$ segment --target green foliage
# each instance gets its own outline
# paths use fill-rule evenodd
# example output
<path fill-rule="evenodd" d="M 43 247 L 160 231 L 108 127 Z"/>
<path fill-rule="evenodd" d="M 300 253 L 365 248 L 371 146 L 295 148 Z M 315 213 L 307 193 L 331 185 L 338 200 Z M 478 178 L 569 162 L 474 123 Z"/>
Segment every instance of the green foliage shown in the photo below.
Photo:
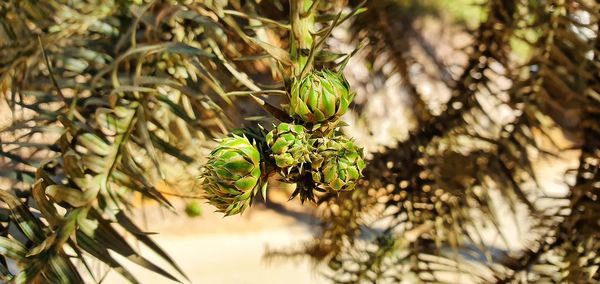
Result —
<path fill-rule="evenodd" d="M 198 217 L 202 216 L 203 212 L 203 210 L 201 206 L 198 201 L 191 201 L 186 204 L 185 211 L 188 217 L 192 218 L 194 217 Z"/>
<path fill-rule="evenodd" d="M 274 172 L 297 186 L 291 197 L 319 201 L 322 222 L 319 234 L 299 253 L 327 263 L 327 274 L 335 282 L 443 282 L 465 274 L 476 283 L 554 282 L 559 283 L 594 283 L 600 281 L 598 206 L 600 153 L 599 5 L 587 0 L 528 1 L 492 0 L 471 6 L 472 1 L 368 1 L 343 10 L 332 1 L 5 1 L 0 4 L 0 92 L 11 122 L 0 126 L 0 176 L 4 177 L 0 198 L 0 281 L 20 282 L 81 283 L 90 279 L 100 283 L 106 274 L 93 268 L 97 262 L 135 283 L 135 277 L 115 258 L 115 254 L 176 282 L 186 278 L 176 264 L 131 218 L 140 199 L 173 210 L 169 196 L 201 190 L 193 185 L 204 167 L 206 197 L 229 215 L 243 211 Z M 340 115 L 349 112 L 360 118 L 363 104 L 350 105 L 354 96 L 342 72 L 352 54 L 334 53 L 327 40 L 335 28 L 348 30 L 350 44 L 359 47 L 368 42 L 363 55 L 374 82 L 400 76 L 415 124 L 405 139 L 370 156 L 366 164 L 361 149 L 351 140 L 342 136 Z M 561 156 L 563 150 L 554 139 L 556 131 L 566 133 L 580 154 L 579 166 L 571 171 L 576 179 L 565 196 L 547 197 L 537 182 L 533 158 Z M 445 49 L 425 35 L 423 20 L 431 15 L 445 26 L 456 26 L 439 15 L 446 12 L 467 23 L 468 48 L 452 51 L 466 58 L 458 69 L 437 53 Z M 505 248 L 509 246 L 501 221 L 522 216 L 532 225 L 525 250 L 501 249 L 484 235 L 496 234 Z M 422 92 L 415 69 L 449 92 L 450 99 L 437 110 Z M 232 129 L 246 127 L 248 116 L 275 123 L 265 112 L 282 122 L 268 134 L 246 129 L 238 136 L 230 136 L 214 149 L 213 138 L 222 138 Z M 171 267 L 163 268 L 141 255 L 137 243 L 159 255 Z M 497 119 L 490 109 L 507 109 L 508 119 Z M 558 200 L 553 209 L 543 205 L 548 199 Z M 196 206 L 188 207 L 187 214 L 198 214 Z M 509 208 L 501 217 L 498 203 Z"/>
<path fill-rule="evenodd" d="M 243 39 L 227 37 L 214 14 L 224 7 L 208 1 L 206 5 L 177 3 L 169 1 L 135 4 L 129 1 L 105 1 L 101 4 L 95 1 L 10 1 L 0 4 L 0 87 L 2 97 L 10 108 L 11 125 L 2 125 L 0 151 L 2 175 L 10 179 L 10 188 L 2 188 L 2 235 L 4 247 L 0 268 L 3 281 L 28 282 L 77 283 L 87 278 L 100 283 L 109 267 L 133 283 L 136 279 L 109 251 L 122 255 L 125 259 L 173 280 L 181 279 L 182 272 L 174 262 L 131 218 L 138 200 L 150 200 L 172 210 L 167 194 L 175 194 L 192 187 L 209 147 L 208 138 L 221 136 L 236 118 L 227 114 L 234 106 L 226 90 L 237 90 L 238 81 L 225 66 L 231 67 L 232 57 L 240 57 L 233 47 Z M 160 267 L 140 254 L 134 242 L 148 247 L 174 269 Z M 8 271 L 7 261 L 16 261 L 18 271 Z M 96 262 L 103 264 L 105 269 L 90 269 Z"/>
<path fill-rule="evenodd" d="M 323 43 L 333 28 L 358 11 L 340 15 L 337 19 L 315 19 L 315 15 L 325 11 L 321 5 L 305 6 L 291 12 L 304 26 L 322 24 L 329 26 L 324 33 L 304 36 L 286 50 L 269 40 L 263 30 L 273 28 L 281 29 L 276 35 L 285 35 L 291 28 L 285 19 L 261 17 L 256 11 L 281 14 L 284 5 L 276 1 L 269 3 L 226 1 L 166 1 L 10 1 L 0 4 L 0 88 L 3 100 L 10 108 L 10 124 L 1 126 L 1 175 L 8 178 L 9 188 L 2 188 L 1 252 L 0 273 L 3 281 L 30 282 L 77 283 L 89 278 L 101 283 L 106 273 L 90 269 L 90 260 L 118 272 L 131 282 L 136 282 L 135 276 L 112 257 L 110 251 L 163 276 L 178 281 L 183 274 L 168 255 L 130 219 L 139 200 L 151 200 L 160 206 L 173 210 L 168 196 L 190 196 L 185 190 L 196 192 L 195 181 L 213 144 L 211 139 L 222 137 L 231 129 L 241 126 L 244 116 L 240 114 L 240 105 L 247 109 L 247 100 L 233 97 L 244 93 L 267 111 L 284 120 L 290 117 L 283 111 L 257 96 L 264 94 L 287 94 L 287 90 L 261 88 L 291 74 L 298 76 L 341 58 L 343 54 L 321 52 Z M 213 172 L 234 166 L 223 161 L 241 157 L 254 167 L 248 172 L 236 167 L 237 175 L 243 170 L 245 178 L 233 185 L 238 193 L 255 193 L 257 177 L 266 178 L 259 166 L 258 152 L 248 153 L 249 145 L 234 144 L 245 149 L 236 152 L 218 147 L 207 169 Z M 162 268 L 142 256 L 134 243 L 141 243 L 171 265 L 172 269 Z M 253 80 L 270 73 L 273 79 L 259 84 Z M 17 261 L 17 271 L 9 271 L 7 261 Z M 264 151 L 264 139 L 252 138 Z M 222 184 L 213 178 L 212 185 Z M 249 199 L 238 202 L 248 205 Z"/>
<path fill-rule="evenodd" d="M 435 5 L 437 9 L 444 12 L 449 14 L 455 20 L 460 23 L 464 23 L 467 27 L 472 28 L 476 28 L 481 22 L 486 20 L 485 17 L 485 12 L 482 8 L 485 2 L 481 1 L 471 0 L 442 0 L 440 1 L 429 1 L 431 5 Z"/>

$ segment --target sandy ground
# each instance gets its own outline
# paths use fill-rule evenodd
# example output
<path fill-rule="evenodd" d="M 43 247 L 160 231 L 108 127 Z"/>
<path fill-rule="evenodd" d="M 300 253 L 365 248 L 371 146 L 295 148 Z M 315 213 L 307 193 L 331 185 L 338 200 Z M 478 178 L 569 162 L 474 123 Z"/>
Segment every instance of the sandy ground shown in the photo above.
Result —
<path fill-rule="evenodd" d="M 309 239 L 311 235 L 308 229 L 302 226 L 286 226 L 275 228 L 253 232 L 242 233 L 199 235 L 183 235 L 162 233 L 154 239 L 177 261 L 189 278 L 191 283 L 325 283 L 324 278 L 312 269 L 312 264 L 307 261 L 287 261 L 275 263 L 263 260 L 263 255 L 267 245 L 281 247 L 295 243 L 301 240 Z M 174 283 L 169 280 L 145 271 L 141 268 L 130 265 L 131 270 L 142 283 Z M 104 283 L 128 283 L 120 276 L 112 271 Z"/>
<path fill-rule="evenodd" d="M 261 260 L 266 245 L 284 246 L 299 240 L 309 238 L 310 234 L 305 228 L 297 227 L 286 227 L 244 234 L 217 235 L 211 236 L 197 236 L 179 239 L 175 237 L 162 240 L 165 246 L 177 248 L 171 252 L 180 259 L 197 260 L 189 263 L 189 267 L 184 266 L 183 269 L 187 271 L 192 283 L 319 283 L 323 283 L 322 279 L 311 268 L 311 264 L 306 261 L 298 262 L 288 262 L 268 263 Z M 198 251 L 194 250 L 190 251 L 189 247 L 198 248 Z"/>
<path fill-rule="evenodd" d="M 176 215 L 151 208 L 146 213 L 149 231 L 159 233 L 152 238 L 179 264 L 190 280 L 190 283 L 327 283 L 326 279 L 319 273 L 319 269 L 307 259 L 283 260 L 279 259 L 269 260 L 263 258 L 267 249 L 281 249 L 295 247 L 305 241 L 310 240 L 315 229 L 316 220 L 312 216 L 310 207 L 304 208 L 296 201 L 273 204 L 267 208 L 262 204 L 251 208 L 243 215 L 223 218 L 221 213 L 212 213 L 213 208 L 208 205 L 203 205 L 203 216 L 190 219 L 183 214 Z M 141 283 L 176 283 L 149 272 L 134 264 L 126 265 Z M 127 283 L 118 273 L 110 272 L 104 283 Z M 158 258 L 142 247 L 143 255 L 161 264 Z M 138 217 L 140 224 L 145 223 L 139 215 Z"/>

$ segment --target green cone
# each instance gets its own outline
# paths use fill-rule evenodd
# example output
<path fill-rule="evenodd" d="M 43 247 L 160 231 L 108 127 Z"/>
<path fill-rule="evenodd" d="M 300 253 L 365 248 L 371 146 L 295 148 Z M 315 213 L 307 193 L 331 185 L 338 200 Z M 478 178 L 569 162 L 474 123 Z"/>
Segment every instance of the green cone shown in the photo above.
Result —
<path fill-rule="evenodd" d="M 230 215 L 241 213 L 249 206 L 252 198 L 256 193 L 260 186 L 261 169 L 260 168 L 260 155 L 259 151 L 247 138 L 234 135 L 234 136 L 223 139 L 218 147 L 213 150 L 210 155 L 203 174 L 203 187 L 206 193 L 206 198 L 208 202 L 217 208 L 217 211 Z"/>
<path fill-rule="evenodd" d="M 267 134 L 265 138 L 266 142 L 270 148 L 277 167 L 281 168 L 281 173 L 285 180 L 290 180 L 296 174 L 301 172 L 305 163 L 310 162 L 310 158 L 315 140 L 310 138 L 310 135 L 304 127 L 300 125 L 281 123 L 277 127 Z"/>
<path fill-rule="evenodd" d="M 342 73 L 337 73 L 327 70 L 316 71 L 299 80 L 292 81 L 290 104 L 290 115 L 309 123 L 318 123 L 343 115 L 354 98 L 354 94 L 350 92 L 348 83 Z"/>
<path fill-rule="evenodd" d="M 323 138 L 319 139 L 316 153 L 312 159 L 312 178 L 319 188 L 336 192 L 343 191 L 348 191 L 354 189 L 357 181 L 363 176 L 362 172 L 365 167 L 362 149 L 358 147 L 350 140 L 342 136 L 332 138 Z"/>

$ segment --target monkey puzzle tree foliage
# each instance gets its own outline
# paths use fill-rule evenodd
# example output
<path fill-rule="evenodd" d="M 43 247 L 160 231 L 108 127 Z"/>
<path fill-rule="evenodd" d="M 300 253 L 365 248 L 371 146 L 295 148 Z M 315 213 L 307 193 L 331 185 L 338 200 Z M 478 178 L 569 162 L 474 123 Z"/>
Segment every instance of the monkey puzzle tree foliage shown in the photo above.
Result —
<path fill-rule="evenodd" d="M 89 261 L 98 261 L 136 283 L 135 277 L 108 252 L 113 251 L 133 262 L 173 280 L 185 276 L 172 259 L 132 221 L 131 216 L 136 200 L 152 200 L 169 209 L 174 209 L 166 195 L 182 195 L 181 189 L 192 188 L 183 195 L 198 196 L 196 179 L 200 175 L 206 198 L 226 214 L 241 213 L 249 204 L 259 188 L 265 190 L 267 176 L 289 166 L 273 163 L 263 136 L 245 130 L 243 135 L 226 138 L 213 150 L 212 138 L 219 138 L 240 125 L 249 113 L 239 115 L 239 110 L 248 109 L 248 99 L 235 97 L 242 95 L 282 120 L 294 123 L 294 130 L 304 123 L 316 137 L 340 138 L 338 118 L 349 105 L 348 85 L 344 83 L 345 95 L 329 89 L 325 100 L 321 90 L 313 90 L 316 100 L 304 102 L 312 107 L 329 109 L 329 99 L 344 101 L 343 105 L 336 103 L 334 115 L 320 118 L 319 123 L 291 119 L 285 106 L 275 107 L 258 96 L 265 94 L 288 94 L 288 84 L 310 75 L 314 70 L 335 70 L 346 55 L 320 52 L 331 30 L 359 10 L 343 14 L 329 6 L 306 1 L 287 3 L 241 3 L 237 1 L 112 1 L 105 2 L 58 1 L 13 1 L 1 4 L 2 63 L 0 80 L 3 98 L 10 108 L 11 124 L 2 128 L 2 175 L 12 181 L 10 187 L 2 190 L 2 280 L 18 282 L 42 281 L 66 283 L 84 281 L 84 270 L 95 281 L 101 281 L 105 275 L 92 269 Z M 317 185 L 312 179 L 308 165 L 293 177 L 287 176 L 287 181 L 298 183 L 302 199 L 313 199 Z M 172 269 L 163 268 L 143 257 L 126 238 L 131 238 L 149 248 L 171 265 Z M 280 30 L 272 36 L 289 37 L 289 43 L 269 41 L 269 31 L 272 26 Z M 282 14 L 287 10 L 290 16 L 275 20 L 257 12 L 262 10 Z M 337 86 L 344 75 L 330 71 L 327 75 L 338 81 L 325 84 Z M 329 11 L 337 16 L 315 19 Z M 273 79 L 257 81 L 271 74 Z M 295 161 L 302 162 L 302 157 L 292 156 Z M 320 23 L 322 30 L 316 30 L 316 22 Z"/>
<path fill-rule="evenodd" d="M 390 52 L 398 75 L 402 76 L 407 93 L 412 96 L 417 124 L 406 139 L 373 155 L 364 173 L 366 178 L 354 192 L 331 197 L 324 209 L 321 235 L 306 246 L 306 253 L 329 263 L 331 278 L 338 282 L 397 282 L 402 280 L 431 282 L 446 281 L 458 274 L 468 275 L 470 280 L 477 283 L 534 282 L 594 283 L 600 281 L 598 249 L 599 228 L 594 216 L 599 210 L 598 168 L 600 161 L 598 122 L 600 107 L 598 92 L 598 20 L 600 6 L 594 1 L 492 1 L 482 5 L 484 19 L 473 32 L 473 41 L 465 52 L 469 58 L 461 73 L 448 84 L 452 95 L 439 115 L 433 115 L 412 81 L 409 66 L 420 64 L 410 52 L 409 42 L 414 41 L 419 45 L 427 44 L 412 23 L 418 19 L 417 8 L 400 1 L 368 1 L 366 12 L 353 23 L 353 34 L 370 37 L 373 53 Z M 538 184 L 532 188 L 526 184 L 537 183 L 532 163 L 533 155 L 561 156 L 561 149 L 552 142 L 555 136 L 549 133 L 557 128 L 574 136 L 580 159 L 575 181 L 566 196 L 546 196 Z M 495 206 L 499 203 L 508 205 L 515 216 L 519 207 L 526 208 L 526 219 L 532 223 L 530 240 L 523 251 L 497 250 L 493 242 L 483 236 L 490 227 L 502 238 L 504 233 Z M 486 100 L 493 100 L 499 105 L 509 107 L 513 114 L 510 120 L 500 123 L 487 115 Z M 515 40 L 525 46 L 529 55 L 520 58 L 515 56 Z M 500 88 L 497 82 L 501 79 L 509 81 L 508 87 Z M 559 199 L 550 206 L 541 205 L 548 199 Z M 494 200 L 494 191 L 501 194 Z"/>
<path fill-rule="evenodd" d="M 0 281 L 66 283 L 102 280 L 108 268 L 136 283 L 136 279 L 109 251 L 177 282 L 186 277 L 176 264 L 132 219 L 133 210 L 140 201 L 151 200 L 173 211 L 168 195 L 197 196 L 199 192 L 225 214 L 242 213 L 259 193 L 264 196 L 271 178 L 297 185 L 292 195 L 320 204 L 321 231 L 299 251 L 276 252 L 271 255 L 306 255 L 328 266 L 326 273 L 334 282 L 443 282 L 465 273 L 475 283 L 561 282 L 578 283 L 599 282 L 600 195 L 600 44 L 598 40 L 600 5 L 592 0 L 560 0 L 538 1 L 488 0 L 477 4 L 481 19 L 461 18 L 468 24 L 443 17 L 448 1 L 283 1 L 196 0 L 180 1 L 27 1 L 0 3 L 0 92 L 11 122 L 0 126 L 0 174 L 6 182 L 0 192 Z M 405 138 L 365 158 L 358 144 L 344 135 L 340 116 L 347 112 L 361 116 L 361 102 L 351 105 L 355 94 L 342 73 L 352 55 L 359 54 L 370 68 L 369 78 L 399 76 L 412 107 L 406 110 L 416 121 Z M 566 196 L 547 196 L 536 179 L 534 156 L 560 157 L 563 150 L 553 142 L 557 132 L 567 133 L 580 153 L 579 167 L 566 175 L 575 177 Z M 421 23 L 432 17 L 446 25 L 469 31 L 467 49 L 452 51 L 467 58 L 459 69 L 438 57 L 441 44 L 429 40 Z M 525 218 L 531 225 L 527 247 L 521 251 L 497 249 L 497 243 L 484 236 L 491 232 L 503 238 L 502 218 Z M 437 109 L 418 86 L 414 69 L 426 70 L 432 82 L 442 84 L 451 97 Z M 334 29 L 348 31 L 352 53 L 337 52 L 330 38 Z M 162 267 L 142 256 L 132 241 L 145 245 L 172 267 Z M 510 216 L 498 216 L 497 204 L 508 206 Z M 374 64 L 384 55 L 392 72 Z M 508 118 L 493 116 L 498 109 L 504 109 Z M 99 272 L 91 262 L 100 262 L 106 269 Z M 265 130 L 254 122 L 258 115 L 264 122 Z"/>

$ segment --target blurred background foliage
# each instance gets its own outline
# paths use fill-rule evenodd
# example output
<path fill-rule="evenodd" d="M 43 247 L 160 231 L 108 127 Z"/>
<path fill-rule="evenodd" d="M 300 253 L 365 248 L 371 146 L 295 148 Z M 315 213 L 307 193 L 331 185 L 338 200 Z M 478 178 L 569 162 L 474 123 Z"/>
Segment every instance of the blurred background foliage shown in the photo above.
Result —
<path fill-rule="evenodd" d="M 353 108 L 345 117 L 351 135 L 370 152 L 363 182 L 353 191 L 320 198 L 318 214 L 321 225 L 313 240 L 296 249 L 269 251 L 266 257 L 309 257 L 319 264 L 326 264 L 325 274 L 336 283 L 450 282 L 499 283 L 600 283 L 600 226 L 598 222 L 600 185 L 600 45 L 598 38 L 600 3 L 586 0 L 530 0 L 448 1 L 370 0 L 365 3 L 367 10 L 337 27 L 326 44 L 333 61 L 366 43 L 347 65 L 346 74 L 357 94 Z M 214 139 L 242 126 L 273 123 L 253 100 L 239 93 L 283 88 L 276 51 L 289 48 L 289 1 L 232 0 L 146 1 L 15 1 L 0 2 L 0 93 L 2 100 L 0 120 L 0 255 L 0 281 L 56 283 L 101 282 L 109 269 L 118 272 L 133 283 L 137 280 L 109 251 L 165 277 L 185 281 L 185 274 L 133 219 L 136 207 L 152 202 L 173 211 L 172 198 L 197 198 L 200 193 L 196 178 Z M 535 165 L 554 159 L 574 162 L 561 178 L 569 190 L 553 190 Z M 360 1 L 319 1 L 320 25 L 331 22 L 337 12 L 349 13 Z M 148 247 L 173 267 L 162 267 L 143 257 L 136 243 Z M 189 216 L 203 214 L 192 201 L 186 211 Z M 280 103 L 277 96 L 261 97 L 272 104 Z M 507 222 L 519 227 L 517 241 Z"/>

